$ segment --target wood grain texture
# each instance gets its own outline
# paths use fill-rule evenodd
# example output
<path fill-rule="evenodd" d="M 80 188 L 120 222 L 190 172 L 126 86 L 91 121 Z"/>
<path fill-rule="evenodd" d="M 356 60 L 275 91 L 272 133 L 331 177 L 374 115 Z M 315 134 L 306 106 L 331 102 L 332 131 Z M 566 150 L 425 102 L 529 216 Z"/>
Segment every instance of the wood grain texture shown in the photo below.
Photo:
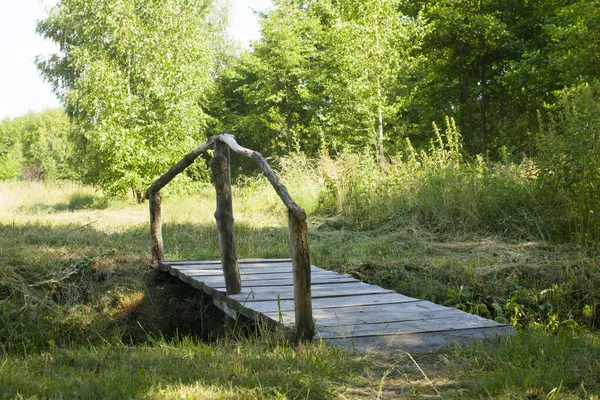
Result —
<path fill-rule="evenodd" d="M 162 200 L 159 192 L 150 191 L 149 194 L 150 229 L 151 243 L 151 249 L 152 259 L 151 264 L 153 268 L 161 269 L 164 258 L 164 248 L 162 234 L 162 221 L 161 208 Z"/>
<path fill-rule="evenodd" d="M 511 327 L 448 307 L 417 299 L 359 281 L 346 274 L 340 274 L 311 266 L 312 287 L 311 294 L 316 337 L 351 351 L 430 351 L 451 346 L 454 342 L 467 343 L 476 340 L 496 337 L 514 333 Z M 172 274 L 215 298 L 215 304 L 219 304 L 230 314 L 234 311 L 273 327 L 283 324 L 288 327 L 294 326 L 296 317 L 292 281 L 292 261 L 278 260 L 272 263 L 261 260 L 239 260 L 240 273 L 244 287 L 241 293 L 231 296 L 225 295 L 224 279 L 217 263 L 191 262 L 167 263 Z"/>
<path fill-rule="evenodd" d="M 235 239 L 231 181 L 230 172 L 229 147 L 216 139 L 214 142 L 214 156 L 210 162 L 216 194 L 216 201 L 217 207 L 214 216 L 218 227 L 221 258 L 221 262 L 227 290 L 227 294 L 236 294 L 241 292 L 242 286 L 237 261 L 237 255 Z"/>
<path fill-rule="evenodd" d="M 308 340 L 312 339 L 314 333 L 314 329 L 311 288 L 311 268 L 308 243 L 308 231 L 306 218 L 300 219 L 290 210 L 288 210 L 288 222 L 292 263 L 293 282 L 294 292 L 295 317 L 296 337 Z"/>

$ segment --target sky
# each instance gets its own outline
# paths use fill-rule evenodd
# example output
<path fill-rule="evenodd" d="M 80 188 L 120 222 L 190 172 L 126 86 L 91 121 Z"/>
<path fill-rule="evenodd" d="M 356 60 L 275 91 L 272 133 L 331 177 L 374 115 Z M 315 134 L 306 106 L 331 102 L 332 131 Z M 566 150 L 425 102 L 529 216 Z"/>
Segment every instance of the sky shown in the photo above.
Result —
<path fill-rule="evenodd" d="M 51 90 L 51 85 L 42 79 L 35 65 L 35 58 L 39 55 L 47 55 L 57 51 L 57 46 L 53 43 L 42 38 L 35 33 L 36 21 L 45 18 L 50 7 L 55 4 L 57 0 L 0 0 L 0 120 L 7 118 L 12 118 L 23 115 L 30 111 L 38 111 L 59 106 L 59 102 Z M 246 46 L 250 41 L 258 39 L 260 35 L 258 23 L 253 11 L 263 11 L 272 6 L 271 0 L 229 0 L 232 4 L 232 12 L 230 19 L 229 34 Z"/>

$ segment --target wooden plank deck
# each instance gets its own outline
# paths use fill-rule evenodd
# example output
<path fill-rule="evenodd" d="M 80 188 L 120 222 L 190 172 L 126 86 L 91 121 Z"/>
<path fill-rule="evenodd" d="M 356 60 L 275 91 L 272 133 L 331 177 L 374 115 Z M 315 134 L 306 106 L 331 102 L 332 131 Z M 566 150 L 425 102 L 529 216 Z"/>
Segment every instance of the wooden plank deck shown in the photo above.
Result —
<path fill-rule="evenodd" d="M 396 292 L 362 282 L 348 275 L 325 270 L 311 266 L 313 314 L 316 321 L 316 336 L 333 344 L 361 352 L 400 350 L 413 352 L 435 350 L 449 346 L 456 342 L 466 343 L 475 340 L 495 337 L 514 333 L 511 327 L 451 308 L 405 296 Z M 293 283 L 291 259 L 271 259 L 267 260 L 242 260 L 238 261 L 242 284 L 242 293 L 226 296 L 224 276 L 219 261 L 184 261 L 164 262 L 160 267 L 211 296 L 216 305 L 233 318 L 239 313 L 272 326 L 283 325 L 292 326 L 294 322 Z"/>

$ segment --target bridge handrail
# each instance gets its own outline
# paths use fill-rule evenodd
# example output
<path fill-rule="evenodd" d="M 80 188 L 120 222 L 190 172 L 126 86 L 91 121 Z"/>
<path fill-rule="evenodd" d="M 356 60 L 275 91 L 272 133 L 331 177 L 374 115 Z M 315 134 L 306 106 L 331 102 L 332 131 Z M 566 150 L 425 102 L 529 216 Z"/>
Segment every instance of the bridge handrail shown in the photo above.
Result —
<path fill-rule="evenodd" d="M 263 156 L 259 152 L 239 146 L 232 134 L 222 134 L 212 137 L 195 148 L 156 180 L 145 192 L 145 198 L 149 200 L 151 241 L 152 245 L 152 265 L 160 270 L 164 268 L 164 250 L 162 236 L 162 223 L 160 190 L 188 167 L 203 153 L 212 147 L 215 151 L 211 166 L 217 197 L 217 208 L 215 215 L 220 236 L 221 260 L 228 295 L 241 292 L 241 281 L 239 273 L 233 228 L 233 223 L 230 174 L 229 149 L 239 154 L 252 159 L 257 163 L 288 210 L 288 222 L 293 271 L 296 337 L 300 339 L 312 339 L 314 331 L 312 312 L 310 261 L 308 247 L 308 232 L 305 211 L 297 205 Z"/>

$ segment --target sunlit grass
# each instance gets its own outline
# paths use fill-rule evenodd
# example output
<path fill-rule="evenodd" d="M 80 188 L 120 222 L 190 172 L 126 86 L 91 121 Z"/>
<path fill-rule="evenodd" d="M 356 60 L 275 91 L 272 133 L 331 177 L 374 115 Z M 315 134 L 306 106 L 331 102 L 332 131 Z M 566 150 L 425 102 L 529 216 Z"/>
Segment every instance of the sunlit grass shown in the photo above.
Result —
<path fill-rule="evenodd" d="M 334 389 L 352 382 L 357 363 L 338 350 L 328 348 L 318 343 L 299 347 L 285 342 L 272 343 L 246 340 L 209 345 L 186 339 L 170 342 L 159 339 L 149 344 L 135 347 L 118 345 L 87 348 L 53 349 L 33 354 L 26 359 L 9 359 L 0 365 L 0 374 L 4 396 L 11 397 L 19 395 L 26 398 L 33 395 L 47 397 L 59 394 L 60 398 L 186 398 L 229 399 L 267 398 L 271 399 L 304 398 L 330 398 Z"/>
<path fill-rule="evenodd" d="M 468 240 L 440 235 L 413 221 L 402 229 L 385 223 L 381 228 L 360 230 L 343 216 L 319 213 L 309 216 L 311 261 L 321 267 L 348 272 L 361 279 L 414 296 L 452 305 L 474 312 L 497 301 L 506 320 L 539 327 L 536 331 L 525 330 L 507 341 L 431 354 L 352 355 L 317 343 L 299 346 L 282 340 L 280 335 L 253 331 L 248 339 L 225 328 L 222 317 L 200 293 L 167 277 L 160 278 L 149 266 L 148 205 L 116 199 L 101 205 L 102 193 L 73 184 L 2 183 L 0 218 L 0 398 L 26 397 L 83 398 L 290 398 L 391 399 L 452 398 L 592 398 L 600 393 L 597 332 L 553 321 L 554 315 L 568 315 L 593 300 L 598 265 L 593 251 L 571 246 L 471 234 Z M 218 259 L 218 242 L 214 218 L 214 191 L 208 189 L 186 196 L 164 195 L 163 202 L 165 247 L 169 258 Z M 276 198 L 269 200 L 273 205 L 260 206 L 262 187 L 236 187 L 234 208 L 239 257 L 289 257 L 286 216 Z M 318 206 L 313 187 L 309 185 L 305 201 Z M 517 315 L 504 306 L 508 300 L 528 314 Z M 551 302 L 555 314 L 540 309 L 539 305 Z M 303 187 L 290 185 L 290 191 L 302 192 Z M 558 283 L 564 290 L 545 291 Z"/>

